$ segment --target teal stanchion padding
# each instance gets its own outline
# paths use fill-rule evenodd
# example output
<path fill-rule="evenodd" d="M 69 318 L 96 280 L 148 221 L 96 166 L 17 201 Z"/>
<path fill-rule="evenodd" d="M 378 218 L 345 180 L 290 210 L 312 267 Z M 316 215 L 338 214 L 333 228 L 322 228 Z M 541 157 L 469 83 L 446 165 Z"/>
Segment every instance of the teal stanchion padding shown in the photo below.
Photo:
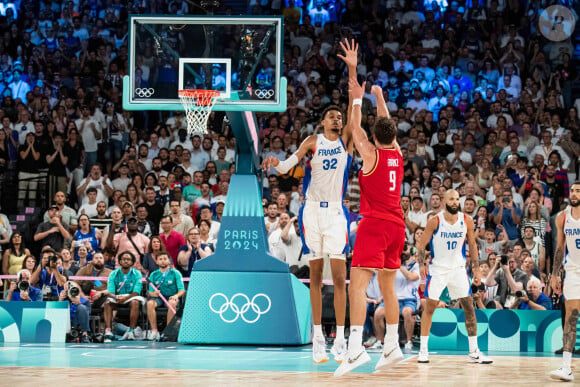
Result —
<path fill-rule="evenodd" d="M 311 318 L 309 302 L 305 304 L 304 292 L 299 289 L 293 281 L 294 275 L 287 273 L 216 272 L 203 272 L 197 271 L 192 273 L 178 339 L 179 343 L 220 344 L 300 345 L 310 342 L 310 336 L 304 332 L 310 329 Z M 295 292 L 300 295 L 297 300 L 294 296 Z M 299 286 L 304 286 L 298 281 Z"/>

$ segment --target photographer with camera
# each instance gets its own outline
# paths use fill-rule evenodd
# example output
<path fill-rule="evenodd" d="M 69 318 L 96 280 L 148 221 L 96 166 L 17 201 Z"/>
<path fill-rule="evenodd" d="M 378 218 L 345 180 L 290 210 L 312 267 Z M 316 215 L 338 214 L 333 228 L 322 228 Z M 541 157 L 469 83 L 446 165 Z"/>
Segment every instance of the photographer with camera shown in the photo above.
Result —
<path fill-rule="evenodd" d="M 490 287 L 498 285 L 497 293 L 495 299 L 504 307 L 509 308 L 512 304 L 515 297 L 515 292 L 526 288 L 529 278 L 522 270 L 518 268 L 518 262 L 514 256 L 501 255 L 501 259 L 497 260 L 491 271 L 485 281 L 485 285 Z"/>
<path fill-rule="evenodd" d="M 71 334 L 75 339 L 77 336 L 77 327 L 80 327 L 81 334 L 80 343 L 91 343 L 88 334 L 90 330 L 89 320 L 90 321 L 91 304 L 89 299 L 83 294 L 79 285 L 72 281 L 67 281 L 64 286 L 64 289 L 60 292 L 59 301 L 69 301 L 70 305 Z"/>
<path fill-rule="evenodd" d="M 42 251 L 40 264 L 32 275 L 31 283 L 42 290 L 44 301 L 54 301 L 58 299 L 61 292 L 64 288 L 67 279 L 62 266 L 62 259 L 56 255 L 56 252 L 51 248 L 45 246 Z"/>
<path fill-rule="evenodd" d="M 531 278 L 527 284 L 527 292 L 523 290 L 519 290 L 515 292 L 516 298 L 510 308 L 510 309 L 529 310 L 552 310 L 552 299 L 542 292 L 542 283 L 536 278 Z"/>
<path fill-rule="evenodd" d="M 6 296 L 5 301 L 42 301 L 42 295 L 41 290 L 30 285 L 31 278 L 32 276 L 29 270 L 25 269 L 21 269 L 17 274 L 17 279 L 12 281 L 11 281 L 9 289 Z"/>

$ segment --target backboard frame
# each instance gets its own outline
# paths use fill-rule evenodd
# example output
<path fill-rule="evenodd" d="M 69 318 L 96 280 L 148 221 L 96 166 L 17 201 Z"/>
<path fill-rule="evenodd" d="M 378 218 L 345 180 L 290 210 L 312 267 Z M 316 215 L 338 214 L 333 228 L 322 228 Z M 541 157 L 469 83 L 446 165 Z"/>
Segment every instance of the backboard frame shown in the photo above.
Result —
<path fill-rule="evenodd" d="M 265 25 L 276 24 L 276 29 L 273 38 L 277 39 L 276 51 L 277 61 L 273 64 L 279 77 L 279 81 L 275 91 L 273 100 L 240 100 L 237 91 L 231 91 L 229 99 L 217 101 L 214 107 L 214 111 L 245 111 L 268 112 L 278 112 L 287 110 L 287 79 L 282 76 L 283 36 L 283 18 L 279 16 L 269 16 L 265 17 L 255 16 L 205 16 L 193 15 L 189 16 L 169 15 L 129 15 L 129 41 L 128 45 L 129 65 L 129 74 L 123 78 L 123 109 L 137 111 L 148 110 L 159 110 L 178 111 L 184 109 L 176 95 L 176 100 L 158 99 L 141 99 L 135 98 L 135 87 L 132 81 L 135 69 L 136 53 L 135 55 L 134 33 L 137 23 L 162 24 L 169 24 L 168 21 L 175 25 L 188 24 L 226 24 L 239 25 L 250 24 Z M 212 61 L 217 61 L 224 58 L 203 58 Z"/>

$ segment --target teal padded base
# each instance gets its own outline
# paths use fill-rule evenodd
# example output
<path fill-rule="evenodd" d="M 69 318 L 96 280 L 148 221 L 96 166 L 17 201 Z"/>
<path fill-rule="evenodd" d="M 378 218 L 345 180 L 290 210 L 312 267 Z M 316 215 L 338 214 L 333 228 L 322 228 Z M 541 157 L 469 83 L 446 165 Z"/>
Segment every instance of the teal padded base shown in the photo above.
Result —
<path fill-rule="evenodd" d="M 192 271 L 183 317 L 178 338 L 179 343 L 220 344 L 300 345 L 310 343 L 312 319 L 308 289 L 291 274 L 270 272 L 212 272 Z"/>

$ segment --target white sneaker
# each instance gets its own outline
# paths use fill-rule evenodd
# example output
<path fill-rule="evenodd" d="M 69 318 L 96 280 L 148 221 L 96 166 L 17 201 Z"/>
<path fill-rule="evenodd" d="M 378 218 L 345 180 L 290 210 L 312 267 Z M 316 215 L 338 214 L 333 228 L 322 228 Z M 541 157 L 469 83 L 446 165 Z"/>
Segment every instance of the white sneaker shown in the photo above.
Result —
<path fill-rule="evenodd" d="M 413 343 L 410 341 L 409 341 L 405 344 L 404 349 L 409 352 L 413 350 Z"/>
<path fill-rule="evenodd" d="M 340 364 L 343 360 L 347 352 L 347 344 L 345 339 L 336 339 L 330 351 L 330 353 L 334 356 L 334 360 Z"/>
<path fill-rule="evenodd" d="M 134 329 L 134 336 L 136 340 L 145 340 L 146 338 L 146 332 L 142 330 L 142 328 L 138 326 Z"/>
<path fill-rule="evenodd" d="M 360 366 L 370 361 L 371 359 L 364 347 L 362 347 L 356 352 L 358 353 L 352 354 L 349 350 L 346 354 L 343 361 L 337 369 L 334 374 L 335 377 L 340 377 Z"/>
<path fill-rule="evenodd" d="M 417 359 L 418 363 L 429 363 L 429 358 L 428 351 L 426 351 L 420 350 L 419 354 Z"/>
<path fill-rule="evenodd" d="M 391 366 L 401 361 L 404 357 L 402 352 L 397 342 L 395 346 L 388 350 L 384 349 L 374 369 L 378 371 L 383 371 L 387 369 Z"/>
<path fill-rule="evenodd" d="M 135 340 L 135 337 L 133 332 L 132 331 L 128 331 L 121 337 L 120 341 L 131 341 Z"/>
<path fill-rule="evenodd" d="M 488 364 L 492 364 L 493 362 L 492 358 L 487 357 L 482 353 L 478 350 L 471 352 L 468 356 L 468 361 L 469 363 Z"/>
<path fill-rule="evenodd" d="M 383 348 L 383 343 L 381 343 L 381 342 L 377 340 L 370 348 L 371 349 L 377 349 L 382 350 Z"/>
<path fill-rule="evenodd" d="M 557 380 L 565 381 L 569 382 L 574 380 L 574 377 L 571 371 L 571 369 L 562 367 L 557 370 L 550 372 L 550 378 Z"/>
<path fill-rule="evenodd" d="M 326 342 L 324 338 L 314 338 L 313 341 L 313 359 L 314 363 L 323 363 L 328 361 L 329 357 L 326 351 Z"/>
<path fill-rule="evenodd" d="M 147 340 L 152 341 L 159 341 L 160 337 L 160 335 L 158 331 L 149 331 L 147 336 Z"/>
<path fill-rule="evenodd" d="M 368 348 L 375 344 L 377 341 L 376 337 L 372 336 L 366 340 L 363 345 L 367 348 Z"/>
<path fill-rule="evenodd" d="M 111 331 L 106 331 L 104 335 L 104 343 L 111 343 L 114 337 L 114 336 Z"/>

